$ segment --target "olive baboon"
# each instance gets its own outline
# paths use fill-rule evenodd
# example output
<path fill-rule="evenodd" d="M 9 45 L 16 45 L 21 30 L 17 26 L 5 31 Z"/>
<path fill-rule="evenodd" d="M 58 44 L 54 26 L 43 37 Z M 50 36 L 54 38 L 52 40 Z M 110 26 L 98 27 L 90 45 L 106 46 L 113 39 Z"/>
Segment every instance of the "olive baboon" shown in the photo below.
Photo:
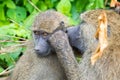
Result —
<path fill-rule="evenodd" d="M 74 28 L 71 32 L 71 30 L 66 31 L 68 32 L 69 40 L 71 41 L 75 41 L 77 44 L 72 43 L 72 46 L 74 46 L 78 45 L 78 49 L 84 53 L 82 57 L 82 59 L 80 63 L 79 62 L 80 69 L 79 67 L 80 73 L 80 80 L 119 80 L 120 78 L 120 53 L 120 26 L 119 21 L 120 23 L 120 18 L 119 14 L 118 14 L 111 10 L 91 10 L 93 11 L 88 11 L 82 14 L 81 15 L 81 19 L 84 21 L 79 25 L 81 26 L 76 27 L 77 29 L 75 30 Z M 95 39 L 95 33 L 97 28 L 98 22 L 97 23 L 98 16 L 102 13 L 100 12 L 105 11 L 107 13 L 108 23 L 107 34 L 108 32 L 108 44 L 107 48 L 103 51 L 103 54 L 101 58 L 93 65 L 91 63 L 91 58 L 93 51 L 94 53 L 97 46 L 99 40 Z M 75 36 L 72 36 L 73 33 L 78 35 Z"/>
<path fill-rule="evenodd" d="M 12 75 L 12 76 L 11 80 L 66 80 L 66 77 L 62 68 L 61 67 L 56 55 L 53 50 L 49 44 L 48 40 L 49 38 L 55 31 L 60 30 L 64 30 L 64 27 L 67 26 L 67 18 L 63 15 L 58 12 L 52 10 L 48 10 L 48 11 L 41 13 L 37 16 L 34 22 L 32 29 L 34 42 L 30 42 L 25 53 L 20 59 L 17 64 Z M 38 55 L 34 54 L 37 53 Z M 49 56 L 44 56 L 47 55 Z M 36 44 L 33 44 L 34 43 Z M 51 53 L 53 54 L 50 54 Z M 51 55 L 48 55 L 49 54 Z"/>
<path fill-rule="evenodd" d="M 105 10 L 107 14 L 108 24 L 109 28 L 108 26 L 108 45 L 106 49 L 105 49 L 101 58 L 96 62 L 94 66 L 91 65 L 91 61 L 90 59 L 92 54 L 95 50 L 96 45 L 93 41 L 93 38 L 92 39 L 90 38 L 89 40 L 94 43 L 91 44 L 87 44 L 90 46 L 88 49 L 87 48 L 83 56 L 83 58 L 80 64 L 80 68 L 81 74 L 80 73 L 81 77 L 80 80 L 119 80 L 120 78 L 119 73 L 120 75 L 120 53 L 119 55 L 120 51 L 120 23 L 119 25 L 120 20 L 120 16 L 111 10 Z M 92 11 L 91 11 L 84 13 L 81 17 L 85 22 L 90 24 L 97 25 L 97 19 L 100 14 L 103 11 L 101 10 L 94 10 Z M 91 29 L 87 28 L 86 28 L 89 33 L 94 32 Z M 94 36 L 90 34 L 89 36 L 86 35 L 86 37 L 90 37 L 94 37 Z M 92 48 L 94 49 L 91 49 Z"/>
<path fill-rule="evenodd" d="M 120 16 L 113 11 L 107 10 L 106 10 L 108 18 L 108 40 L 109 44 L 107 48 L 104 52 L 104 55 L 98 60 L 94 66 L 91 65 L 90 60 L 92 53 L 93 52 L 95 51 L 97 44 L 98 41 L 94 38 L 94 35 L 96 31 L 97 27 L 97 18 L 102 11 L 103 10 L 95 10 L 93 11 L 85 12 L 85 13 L 81 15 L 81 17 L 83 21 L 80 25 L 80 26 L 68 28 L 67 31 L 67 32 L 71 46 L 78 48 L 84 54 L 79 66 L 80 66 L 80 80 L 119 80 L 120 77 L 119 76 L 120 72 L 119 67 L 120 69 L 119 65 L 120 61 L 119 56 L 120 49 L 119 51 L 120 45 L 120 37 L 119 39 L 120 33 L 120 27 L 119 29 L 120 24 L 118 24 L 120 21 Z M 50 49 L 45 49 L 45 50 L 46 51 L 39 50 L 36 49 L 36 52 L 41 55 L 46 56 L 44 57 L 38 57 L 35 53 L 32 46 L 32 50 L 31 48 L 30 48 L 31 50 L 28 49 L 28 51 L 20 60 L 17 65 L 13 74 L 12 80 L 33 80 L 31 79 L 38 80 L 45 80 L 43 79 L 50 80 L 64 80 L 65 75 L 64 72 L 60 66 L 60 65 L 55 54 L 50 54 L 49 56 L 43 55 L 46 52 L 46 53 L 51 52 Z M 22 60 L 26 60 L 24 65 L 20 65 L 25 62 Z M 51 65 L 51 62 L 54 63 L 54 66 Z M 46 41 L 42 39 L 41 39 L 39 40 L 43 40 L 44 43 Z M 34 32 L 37 34 L 40 32 L 36 33 L 36 31 Z M 52 68 L 56 66 L 58 67 L 54 68 Z M 63 20 L 62 24 L 63 26 L 63 22 L 64 22 Z M 27 48 L 31 47 L 31 46 L 30 46 Z M 43 50 L 44 50 L 44 48 L 42 48 Z M 22 68 L 25 67 L 24 69 Z M 31 42 L 30 44 L 32 44 Z M 42 43 L 41 45 L 43 45 Z M 45 45 L 44 47 L 46 47 Z M 46 33 L 45 34 L 46 36 Z M 28 54 L 29 53 L 29 56 Z M 53 77 L 54 76 L 56 77 Z M 30 51 L 30 53 L 29 52 Z"/>

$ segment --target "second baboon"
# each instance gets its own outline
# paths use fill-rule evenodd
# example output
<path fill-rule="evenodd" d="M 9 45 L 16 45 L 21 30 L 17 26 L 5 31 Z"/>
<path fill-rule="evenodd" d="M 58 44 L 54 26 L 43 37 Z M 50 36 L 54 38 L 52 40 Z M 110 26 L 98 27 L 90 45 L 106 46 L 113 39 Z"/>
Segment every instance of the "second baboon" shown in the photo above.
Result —
<path fill-rule="evenodd" d="M 64 74 L 64 70 L 62 69 L 55 53 L 51 47 L 48 41 L 49 37 L 56 31 L 59 30 L 63 30 L 64 32 L 64 27 L 67 26 L 67 18 L 65 16 L 58 12 L 52 10 L 48 10 L 48 11 L 40 13 L 36 18 L 32 27 L 32 32 L 34 41 L 30 42 L 25 53 L 20 59 L 17 64 L 14 70 L 12 75 L 11 80 L 66 80 L 66 75 Z"/>
<path fill-rule="evenodd" d="M 120 20 L 120 16 L 113 11 L 111 10 L 105 10 L 106 14 L 107 12 L 108 26 L 108 45 L 106 49 L 105 49 L 101 58 L 99 59 L 98 60 L 95 64 L 96 65 L 91 65 L 91 61 L 90 59 L 92 54 L 95 50 L 96 48 L 95 43 L 89 44 L 88 45 L 90 46 L 89 49 L 86 50 L 83 56 L 83 58 L 80 64 L 81 78 L 80 80 L 119 80 L 120 78 L 120 49 L 120 23 L 119 25 Z M 90 11 L 83 14 L 81 17 L 84 21 L 90 24 L 97 25 L 97 19 L 100 14 L 101 14 L 102 10 L 93 10 L 95 11 Z M 90 32 L 93 32 L 90 28 L 86 28 L 90 34 Z M 86 34 L 86 37 L 88 37 L 92 36 L 94 39 L 94 36 L 92 35 L 87 36 Z M 93 39 L 90 39 L 91 42 L 93 42 Z M 92 48 L 94 49 L 91 49 Z"/>
<path fill-rule="evenodd" d="M 78 49 L 84 53 L 82 57 L 82 59 L 79 64 L 80 68 L 80 80 L 119 80 L 120 78 L 120 45 L 120 26 L 119 21 L 120 23 L 120 18 L 119 14 L 118 14 L 111 10 L 91 10 L 93 11 L 88 11 L 82 14 L 81 13 L 81 18 L 83 21 L 80 25 L 76 31 L 72 31 L 68 30 L 68 32 L 67 30 L 69 38 L 72 42 L 73 39 L 77 44 L 74 44 L 73 42 L 72 46 L 74 46 L 78 45 Z M 103 51 L 103 54 L 101 58 L 97 60 L 95 64 L 93 66 L 91 63 L 91 57 L 93 52 L 95 52 L 98 42 L 97 38 L 96 40 L 95 37 L 95 33 L 97 29 L 98 24 L 97 19 L 98 21 L 98 16 L 100 15 L 102 11 L 105 11 L 107 14 L 108 23 L 107 34 L 108 40 L 108 44 L 107 48 Z M 74 33 L 79 34 L 76 36 L 70 36 L 69 33 Z"/>

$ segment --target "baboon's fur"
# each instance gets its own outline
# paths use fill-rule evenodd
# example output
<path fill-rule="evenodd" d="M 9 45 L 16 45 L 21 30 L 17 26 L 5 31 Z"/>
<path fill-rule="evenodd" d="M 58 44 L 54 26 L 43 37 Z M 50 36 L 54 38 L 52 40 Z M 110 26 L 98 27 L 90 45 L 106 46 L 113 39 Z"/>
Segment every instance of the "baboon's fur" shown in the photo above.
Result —
<path fill-rule="evenodd" d="M 10 77 L 2 77 L 4 78 L 0 78 L 0 80 L 10 80 Z"/>
<path fill-rule="evenodd" d="M 51 53 L 51 54 L 45 57 L 41 57 L 41 56 L 36 54 L 34 51 L 34 45 L 32 41 L 28 46 L 26 52 L 24 54 L 20 59 L 17 64 L 12 75 L 12 76 L 11 80 L 65 80 L 66 77 L 62 68 L 61 67 L 59 62 L 55 53 Z M 58 12 L 52 10 L 48 10 L 48 11 L 41 13 L 37 16 L 35 20 L 33 25 L 32 30 L 43 30 L 49 33 L 51 33 L 58 27 L 62 20 L 65 24 L 66 26 L 67 22 L 66 17 Z"/>
<path fill-rule="evenodd" d="M 110 25 L 109 33 L 110 31 L 110 35 L 108 37 L 108 46 L 104 51 L 102 57 L 94 64 L 96 65 L 91 65 L 90 59 L 93 52 L 95 51 L 96 47 L 97 44 L 93 42 L 94 38 L 94 36 L 90 34 L 89 35 L 85 35 L 83 36 L 90 37 L 90 42 L 93 44 L 89 44 L 88 43 L 89 47 L 85 52 L 83 56 L 82 60 L 80 64 L 80 72 L 81 70 L 80 74 L 81 76 L 80 80 L 120 80 L 120 16 L 116 13 L 113 11 L 109 10 L 105 10 L 107 14 L 108 22 L 109 27 Z M 98 25 L 97 19 L 98 21 L 98 16 L 101 14 L 102 10 L 92 10 L 94 11 L 89 11 L 84 13 L 84 14 L 81 15 L 82 20 L 86 22 L 87 24 L 91 24 L 94 25 L 90 27 L 93 27 L 97 28 L 97 23 Z M 86 26 L 86 31 L 88 30 L 89 31 L 85 33 L 90 33 L 95 31 L 91 31 L 94 29 L 92 29 L 88 26 Z M 93 38 L 91 38 L 92 36 Z M 91 49 L 92 48 L 94 49 Z"/>
<path fill-rule="evenodd" d="M 24 54 L 20 59 L 17 64 L 12 75 L 13 75 L 11 79 L 12 80 L 63 80 L 65 79 L 65 75 L 61 67 L 56 55 L 54 54 L 50 54 L 50 55 L 45 57 L 41 57 L 35 54 L 34 49 L 33 43 L 29 43 L 29 46 L 26 48 L 28 48 Z"/>
<path fill-rule="evenodd" d="M 94 11 L 90 11 L 83 13 L 81 16 L 82 21 L 83 19 L 83 23 L 80 24 L 80 33 L 79 31 L 81 41 L 83 41 L 82 45 L 84 50 L 83 52 L 84 52 L 82 59 L 79 66 L 80 66 L 80 80 L 119 80 L 120 78 L 120 23 L 119 25 L 120 20 L 120 16 L 116 13 L 113 11 L 109 10 L 105 10 L 107 14 L 108 22 L 108 26 L 109 24 L 110 28 L 108 32 L 110 33 L 108 36 L 108 42 L 109 44 L 107 48 L 105 49 L 103 54 L 101 58 L 96 62 L 94 66 L 91 65 L 90 59 L 92 54 L 95 50 L 97 46 L 97 40 L 95 40 L 94 35 L 96 31 L 98 23 L 97 20 L 98 20 L 98 16 L 101 14 L 102 10 L 92 10 Z M 35 53 L 33 49 L 33 47 L 29 46 L 27 51 L 26 52 L 21 58 L 16 66 L 16 67 L 13 74 L 12 80 L 64 80 L 65 76 L 65 75 L 59 63 L 55 54 L 50 55 L 46 57 L 38 57 Z M 30 45 L 32 45 L 31 43 Z"/>
<path fill-rule="evenodd" d="M 56 11 L 52 10 L 48 10 L 48 11 L 40 13 L 38 16 L 37 15 L 33 25 L 35 27 L 32 27 L 32 30 L 42 30 L 48 33 L 52 33 L 54 30 L 60 26 L 60 22 L 62 22 L 63 20 L 65 27 L 68 26 L 68 22 L 67 17 L 60 13 Z"/>

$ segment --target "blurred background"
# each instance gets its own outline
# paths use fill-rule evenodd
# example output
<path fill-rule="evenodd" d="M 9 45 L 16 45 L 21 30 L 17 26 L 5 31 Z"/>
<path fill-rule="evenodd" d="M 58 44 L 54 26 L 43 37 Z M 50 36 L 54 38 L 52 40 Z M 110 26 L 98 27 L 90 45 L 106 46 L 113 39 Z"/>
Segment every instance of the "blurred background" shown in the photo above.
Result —
<path fill-rule="evenodd" d="M 26 48 L 26 45 L 27 41 L 31 39 L 31 26 L 34 20 L 34 17 L 39 13 L 45 11 L 49 9 L 52 9 L 57 10 L 57 11 L 62 13 L 67 16 L 69 20 L 69 23 L 72 27 L 72 25 L 76 25 L 80 23 L 80 21 L 79 17 L 80 13 L 84 12 L 88 10 L 99 9 L 109 9 L 110 0 L 0 0 L 0 77 L 4 75 L 2 74 L 7 71 L 13 70 L 14 66 L 20 57 L 24 52 Z M 10 73 L 8 71 L 7 75 Z"/>

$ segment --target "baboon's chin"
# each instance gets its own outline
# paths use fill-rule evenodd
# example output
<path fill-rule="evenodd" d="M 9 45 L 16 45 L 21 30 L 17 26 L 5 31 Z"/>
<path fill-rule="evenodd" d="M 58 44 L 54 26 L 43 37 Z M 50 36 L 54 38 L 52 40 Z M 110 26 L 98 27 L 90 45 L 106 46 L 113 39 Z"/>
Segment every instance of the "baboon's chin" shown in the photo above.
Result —
<path fill-rule="evenodd" d="M 38 54 L 40 56 L 48 56 L 50 54 L 51 50 L 52 49 L 48 49 L 48 50 L 43 52 L 39 51 L 35 51 L 37 55 Z"/>

